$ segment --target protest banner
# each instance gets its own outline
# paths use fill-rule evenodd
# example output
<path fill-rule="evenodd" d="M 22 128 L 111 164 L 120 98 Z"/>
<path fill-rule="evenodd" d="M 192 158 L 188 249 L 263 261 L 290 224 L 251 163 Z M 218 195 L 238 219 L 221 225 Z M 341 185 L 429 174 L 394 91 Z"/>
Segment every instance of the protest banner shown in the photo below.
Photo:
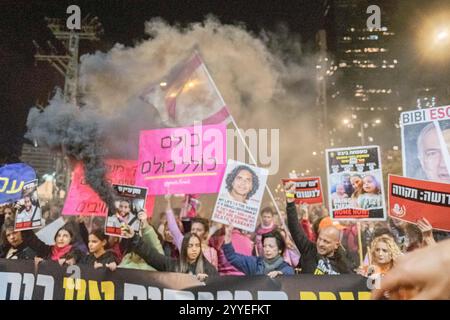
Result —
<path fill-rule="evenodd" d="M 226 162 L 226 125 L 215 125 L 199 126 L 180 128 L 171 128 L 141 131 L 139 149 L 138 169 L 136 175 L 136 184 L 147 187 L 150 193 L 155 195 L 176 194 L 191 194 L 218 193 Z"/>
<path fill-rule="evenodd" d="M 17 213 L 15 219 L 15 230 L 18 231 L 40 228 L 42 225 L 42 214 L 38 197 L 37 193 L 38 181 L 37 179 L 26 183 L 23 187 L 22 194 L 22 198 L 16 202 L 15 206 L 17 210 Z"/>
<path fill-rule="evenodd" d="M 147 194 L 147 189 L 145 188 L 133 186 L 112 184 L 115 195 L 114 194 L 115 204 L 115 208 L 109 208 L 105 224 L 105 234 L 113 236 L 122 236 L 123 228 L 132 228 L 135 232 L 139 232 L 141 222 L 138 218 L 138 214 L 145 209 L 145 202 Z"/>
<path fill-rule="evenodd" d="M 438 229 L 443 231 L 450 232 L 450 184 L 433 182 L 409 178 L 393 175 L 389 175 L 389 216 L 411 223 L 417 223 L 417 220 L 424 217 L 430 222 L 434 229 Z"/>
<path fill-rule="evenodd" d="M 78 161 L 72 173 L 72 179 L 62 212 L 63 215 L 72 215 L 97 216 L 106 217 L 107 213 L 107 205 L 101 200 L 99 196 L 86 181 L 85 177 L 83 164 Z M 137 166 L 137 162 L 133 160 L 111 159 L 105 159 L 106 175 L 106 181 L 110 184 L 114 184 L 135 185 L 135 175 Z M 154 204 L 154 196 L 147 194 L 146 208 L 148 216 L 152 215 Z"/>
<path fill-rule="evenodd" d="M 364 146 L 360 147 L 355 147 L 332 149 L 326 149 L 328 188 L 328 199 L 331 218 L 345 220 L 386 220 L 384 193 L 380 155 L 378 146 Z"/>
<path fill-rule="evenodd" d="M 295 182 L 296 186 L 295 199 L 295 203 L 300 204 L 314 204 L 323 202 L 322 189 L 321 184 L 320 177 L 303 177 L 305 178 L 281 179 L 284 185 L 289 182 Z"/>
<path fill-rule="evenodd" d="M 45 261 L 40 263 L 35 274 L 33 261 L 0 259 L 0 300 L 234 300 L 370 300 L 370 294 L 368 280 L 360 275 L 348 274 L 337 276 L 324 275 L 320 276 L 308 275 L 280 276 L 275 279 L 271 280 L 266 276 L 224 276 L 207 279 L 206 285 L 191 275 L 185 274 L 147 271 L 119 268 L 112 272 L 104 268 L 98 269 L 82 265 L 65 268 L 52 261 Z M 77 269 L 77 277 L 72 276 Z"/>
<path fill-rule="evenodd" d="M 450 105 L 404 112 L 401 115 L 400 120 L 402 144 L 403 176 L 423 180 L 446 183 L 450 183 Z"/>
<path fill-rule="evenodd" d="M 268 174 L 268 170 L 232 160 L 228 160 L 226 171 L 223 177 L 219 195 L 216 202 L 211 220 L 221 223 L 227 224 L 231 223 L 234 227 L 251 232 L 255 231 L 261 201 L 263 196 Z"/>
<path fill-rule="evenodd" d="M 13 203 L 18 200 L 22 198 L 22 191 L 25 183 L 37 179 L 36 174 L 33 168 L 23 163 L 17 163 L 13 164 L 8 164 L 0 167 L 0 205 L 4 204 Z"/>

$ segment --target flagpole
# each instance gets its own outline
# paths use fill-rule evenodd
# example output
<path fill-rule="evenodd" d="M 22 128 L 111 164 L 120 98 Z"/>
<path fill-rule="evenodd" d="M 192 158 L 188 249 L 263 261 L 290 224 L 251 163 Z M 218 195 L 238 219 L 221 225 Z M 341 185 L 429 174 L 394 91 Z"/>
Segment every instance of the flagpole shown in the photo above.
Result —
<path fill-rule="evenodd" d="M 250 159 L 255 166 L 258 166 L 256 161 L 244 138 L 241 133 L 241 131 L 238 126 L 234 118 L 230 112 L 228 112 L 231 119 L 232 123 L 237 131 L 238 135 L 244 146 L 249 155 Z M 211 83 L 219 97 L 221 101 L 223 106 L 227 106 L 222 96 L 210 74 L 203 59 L 202 60 L 202 65 Z M 271 191 L 266 182 L 265 188 L 269 195 L 272 202 L 273 203 L 282 223 L 283 227 L 286 227 L 284 220 L 281 216 L 280 210 L 277 203 L 276 202 Z M 196 50 L 195 49 L 196 54 L 197 54 L 201 57 L 200 53 Z"/>

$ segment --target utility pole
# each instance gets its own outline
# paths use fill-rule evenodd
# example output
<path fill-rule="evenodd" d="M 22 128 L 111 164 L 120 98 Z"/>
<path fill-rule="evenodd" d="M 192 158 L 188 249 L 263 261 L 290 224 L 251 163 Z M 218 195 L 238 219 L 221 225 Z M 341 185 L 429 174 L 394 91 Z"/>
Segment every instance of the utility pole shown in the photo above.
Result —
<path fill-rule="evenodd" d="M 88 14 L 82 21 L 81 26 L 81 30 L 68 30 L 65 19 L 51 18 L 46 18 L 48 26 L 57 40 L 61 41 L 66 51 L 62 54 L 57 52 L 57 50 L 50 41 L 47 42 L 48 50 L 43 50 L 35 40 L 33 42 L 37 50 L 34 58 L 38 61 L 46 61 L 51 65 L 65 78 L 64 89 L 64 101 L 78 108 L 78 68 L 79 44 L 80 40 L 99 41 L 99 35 L 104 32 L 97 17 L 90 18 Z M 71 173 L 70 164 L 64 150 L 61 150 L 56 157 L 56 184 L 60 190 L 67 190 L 70 183 Z M 53 196 L 59 198 L 58 194 Z"/>
<path fill-rule="evenodd" d="M 317 83 L 316 87 L 317 89 L 316 106 L 319 114 L 318 118 L 320 139 L 323 145 L 321 149 L 325 149 L 329 145 L 328 131 L 327 102 L 327 70 L 329 65 L 328 61 L 327 52 L 326 31 L 322 29 L 317 32 L 316 37 L 316 42 L 319 48 L 319 55 L 318 62 L 316 66 L 317 74 Z"/>

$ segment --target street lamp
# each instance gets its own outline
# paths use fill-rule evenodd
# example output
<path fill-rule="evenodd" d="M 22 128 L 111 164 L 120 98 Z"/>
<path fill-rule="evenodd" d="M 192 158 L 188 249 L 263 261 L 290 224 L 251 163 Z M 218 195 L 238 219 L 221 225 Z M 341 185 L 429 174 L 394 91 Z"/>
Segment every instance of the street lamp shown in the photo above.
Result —
<path fill-rule="evenodd" d="M 448 36 L 448 31 L 446 30 L 441 30 L 437 32 L 436 36 L 436 40 L 440 42 L 441 41 L 443 41 L 447 39 L 449 35 Z"/>
<path fill-rule="evenodd" d="M 450 40 L 450 12 L 446 11 L 427 15 L 423 20 L 417 22 L 419 25 L 417 37 L 419 48 L 423 56 L 435 62 L 444 62 L 449 58 Z"/>

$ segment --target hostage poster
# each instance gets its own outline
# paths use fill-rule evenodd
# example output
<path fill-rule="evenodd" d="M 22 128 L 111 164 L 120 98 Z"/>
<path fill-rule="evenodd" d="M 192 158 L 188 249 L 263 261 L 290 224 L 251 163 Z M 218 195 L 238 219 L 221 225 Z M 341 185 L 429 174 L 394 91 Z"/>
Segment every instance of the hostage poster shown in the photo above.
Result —
<path fill-rule="evenodd" d="M 402 139 L 403 175 L 407 177 L 450 184 L 450 158 L 449 154 L 450 146 L 450 105 L 425 109 L 403 112 L 400 119 Z"/>
<path fill-rule="evenodd" d="M 333 219 L 350 220 L 386 220 L 384 191 L 380 155 L 378 146 L 364 146 L 360 147 L 354 147 L 331 149 L 326 150 L 327 171 L 328 185 L 328 198 L 330 215 Z"/>
<path fill-rule="evenodd" d="M 108 208 L 108 215 L 105 224 L 105 234 L 121 237 L 123 234 L 124 228 L 131 228 L 136 232 L 138 232 L 140 228 L 140 221 L 138 218 L 138 214 L 145 209 L 145 202 L 147 194 L 147 190 L 148 189 L 134 186 L 112 184 L 115 195 L 115 208 Z"/>
<path fill-rule="evenodd" d="M 17 210 L 17 214 L 15 220 L 15 230 L 18 231 L 40 228 L 42 225 L 42 214 L 38 197 L 37 191 L 38 183 L 38 179 L 28 182 L 23 186 L 22 193 L 22 198 L 16 202 L 15 207 Z"/>
<path fill-rule="evenodd" d="M 219 195 L 216 202 L 212 217 L 212 220 L 220 223 L 227 224 L 231 223 L 234 227 L 251 232 L 255 231 L 261 201 L 263 196 L 268 174 L 268 170 L 232 160 L 228 160 L 226 171 L 222 181 Z"/>

